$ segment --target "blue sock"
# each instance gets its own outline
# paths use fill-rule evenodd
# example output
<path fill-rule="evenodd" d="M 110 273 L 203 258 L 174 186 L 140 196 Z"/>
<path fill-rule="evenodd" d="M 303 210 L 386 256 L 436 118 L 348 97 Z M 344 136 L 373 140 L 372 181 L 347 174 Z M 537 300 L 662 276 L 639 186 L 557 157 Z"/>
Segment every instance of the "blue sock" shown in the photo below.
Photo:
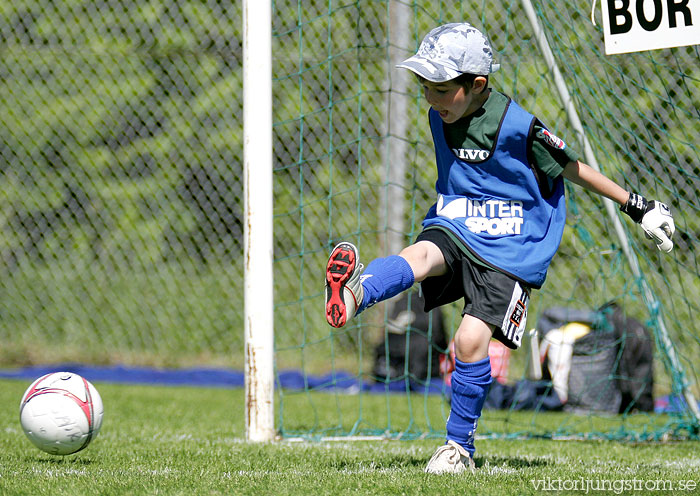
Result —
<path fill-rule="evenodd" d="M 465 363 L 455 358 L 455 368 L 451 380 L 452 393 L 451 400 L 451 411 L 447 423 L 447 440 L 452 440 L 462 446 L 473 456 L 475 451 L 474 438 L 479 418 L 492 381 L 490 359 L 488 358 L 472 363 Z"/>
<path fill-rule="evenodd" d="M 364 296 L 363 301 L 358 310 L 357 313 L 379 302 L 390 298 L 404 291 L 412 286 L 415 280 L 413 272 L 409 264 L 404 258 L 397 255 L 393 255 L 385 258 L 378 258 L 370 262 L 362 274 L 362 284 L 364 292 Z"/>

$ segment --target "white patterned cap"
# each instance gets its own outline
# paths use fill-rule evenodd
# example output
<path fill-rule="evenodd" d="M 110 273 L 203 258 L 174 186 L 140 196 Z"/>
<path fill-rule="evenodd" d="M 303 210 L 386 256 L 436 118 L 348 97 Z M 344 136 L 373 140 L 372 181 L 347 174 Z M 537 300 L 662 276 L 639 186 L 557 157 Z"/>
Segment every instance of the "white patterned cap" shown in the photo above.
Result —
<path fill-rule="evenodd" d="M 434 28 L 423 39 L 417 53 L 396 66 L 408 69 L 429 81 L 436 82 L 444 82 L 455 78 L 463 74 L 487 75 L 499 69 L 499 64 L 493 64 L 493 54 L 490 44 L 485 36 L 477 29 L 467 23 L 451 23 Z"/>

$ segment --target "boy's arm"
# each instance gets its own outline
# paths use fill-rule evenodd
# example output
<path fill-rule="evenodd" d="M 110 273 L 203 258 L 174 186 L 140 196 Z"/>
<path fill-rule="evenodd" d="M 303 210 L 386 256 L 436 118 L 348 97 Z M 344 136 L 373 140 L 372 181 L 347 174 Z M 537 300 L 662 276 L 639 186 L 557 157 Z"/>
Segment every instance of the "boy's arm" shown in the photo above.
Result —
<path fill-rule="evenodd" d="M 635 223 L 640 223 L 647 236 L 655 241 L 659 249 L 666 252 L 670 252 L 674 246 L 671 240 L 675 230 L 674 222 L 669 208 L 663 203 L 654 200 L 648 201 L 640 195 L 627 191 L 606 176 L 580 161 L 568 163 L 562 173 L 564 178 L 588 190 L 601 195 L 619 204 L 622 211 L 630 216 Z"/>
<path fill-rule="evenodd" d="M 622 206 L 626 204 L 631 194 L 606 176 L 584 163 L 577 161 L 575 162 L 569 162 L 564 169 L 562 175 L 568 180 L 588 190 L 606 197 Z"/>

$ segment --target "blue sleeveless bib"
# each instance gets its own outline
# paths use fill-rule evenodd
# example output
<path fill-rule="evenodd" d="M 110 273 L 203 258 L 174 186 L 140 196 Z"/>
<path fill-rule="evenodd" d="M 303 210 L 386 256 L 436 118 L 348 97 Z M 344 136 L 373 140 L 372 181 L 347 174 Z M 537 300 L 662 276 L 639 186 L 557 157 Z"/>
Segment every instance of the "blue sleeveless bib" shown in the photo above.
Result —
<path fill-rule="evenodd" d="M 423 227 L 440 226 L 448 229 L 460 238 L 479 258 L 535 288 L 541 287 L 545 280 L 548 267 L 561 242 L 566 216 L 563 178 L 555 179 L 552 195 L 543 198 L 534 172 L 527 158 L 528 134 L 534 117 L 510 99 L 493 148 L 485 160 L 467 163 L 456 156 L 446 142 L 442 121 L 438 113 L 431 109 L 429 115 L 436 155 L 438 174 L 436 189 L 438 196 L 436 204 L 432 206 L 423 222 Z"/>

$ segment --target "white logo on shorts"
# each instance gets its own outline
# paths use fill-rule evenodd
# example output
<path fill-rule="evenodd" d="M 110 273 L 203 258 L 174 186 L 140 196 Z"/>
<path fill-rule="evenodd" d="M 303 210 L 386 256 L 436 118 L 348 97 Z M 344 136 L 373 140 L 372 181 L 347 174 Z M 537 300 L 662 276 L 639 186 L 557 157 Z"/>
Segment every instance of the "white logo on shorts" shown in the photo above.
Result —
<path fill-rule="evenodd" d="M 516 283 L 513 292 L 509 306 L 504 318 L 501 328 L 503 335 L 518 347 L 521 345 L 527 318 L 527 309 L 530 296 L 528 291 L 523 289 L 520 283 Z"/>

